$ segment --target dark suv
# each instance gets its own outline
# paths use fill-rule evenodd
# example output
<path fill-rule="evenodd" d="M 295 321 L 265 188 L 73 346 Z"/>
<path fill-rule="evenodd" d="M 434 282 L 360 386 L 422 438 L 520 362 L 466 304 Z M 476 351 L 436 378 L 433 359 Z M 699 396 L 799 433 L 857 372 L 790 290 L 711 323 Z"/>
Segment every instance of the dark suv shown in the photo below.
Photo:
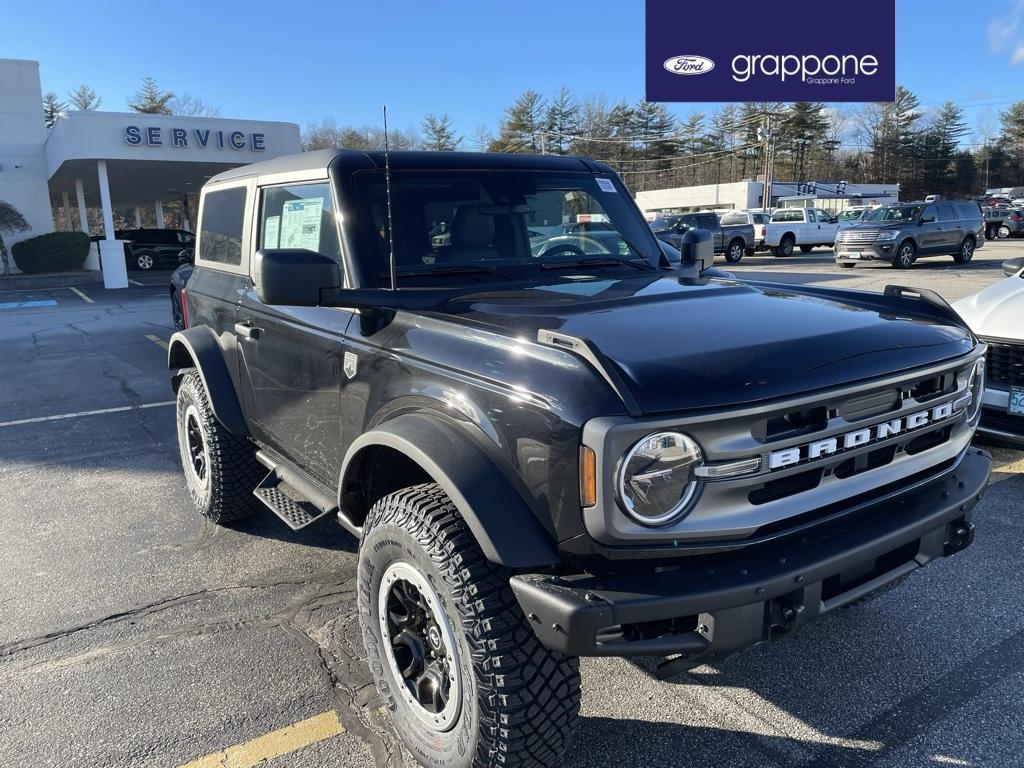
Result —
<path fill-rule="evenodd" d="M 195 234 L 184 230 L 170 229 L 132 229 L 117 232 L 116 238 L 124 242 L 125 253 L 129 269 L 148 270 L 160 267 L 176 267 L 192 258 L 195 245 Z"/>
<path fill-rule="evenodd" d="M 570 157 L 428 152 L 391 153 L 324 150 L 233 169 L 203 187 L 195 267 L 184 295 L 187 329 L 173 335 L 168 348 L 186 486 L 199 513 L 218 523 L 238 521 L 263 505 L 294 529 L 336 521 L 358 539 L 358 610 L 370 672 L 397 731 L 418 761 L 427 766 L 549 766 L 559 760 L 581 705 L 578 656 L 657 656 L 664 677 L 793 632 L 810 619 L 853 603 L 972 542 L 971 511 L 986 487 L 991 459 L 969 447 L 981 410 L 985 347 L 936 294 L 892 287 L 883 294 L 732 280 L 714 275 L 710 233 L 685 232 L 678 251 L 657 241 L 626 188 L 606 164 Z M 601 221 L 600 238 L 563 228 L 581 220 Z"/>
<path fill-rule="evenodd" d="M 978 203 L 968 201 L 939 201 L 924 203 L 904 203 L 880 207 L 866 213 L 858 223 L 840 230 L 836 237 L 835 248 L 836 262 L 842 267 L 851 268 L 864 261 L 881 260 L 903 269 L 911 267 L 918 257 L 950 254 L 958 264 L 967 264 L 972 260 L 975 250 L 983 246 L 985 239 L 985 221 Z"/>

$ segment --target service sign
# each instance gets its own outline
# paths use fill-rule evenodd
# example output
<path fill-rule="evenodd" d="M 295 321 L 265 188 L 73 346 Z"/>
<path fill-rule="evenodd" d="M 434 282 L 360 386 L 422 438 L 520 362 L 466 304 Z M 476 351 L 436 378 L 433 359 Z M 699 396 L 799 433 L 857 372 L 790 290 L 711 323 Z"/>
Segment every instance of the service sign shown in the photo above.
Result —
<path fill-rule="evenodd" d="M 822 102 L 883 102 L 895 100 L 895 0 L 862 0 L 851 7 L 792 3 L 765 3 L 761 0 L 731 0 L 727 3 L 692 3 L 679 0 L 646 0 L 646 99 L 655 102 L 780 102 L 799 101 Z"/>

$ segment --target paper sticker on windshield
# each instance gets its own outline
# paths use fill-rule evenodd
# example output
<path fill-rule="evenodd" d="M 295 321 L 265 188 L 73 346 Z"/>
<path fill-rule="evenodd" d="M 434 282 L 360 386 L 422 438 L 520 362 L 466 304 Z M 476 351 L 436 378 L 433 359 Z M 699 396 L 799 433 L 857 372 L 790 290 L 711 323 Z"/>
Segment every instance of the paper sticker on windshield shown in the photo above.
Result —
<path fill-rule="evenodd" d="M 324 198 L 309 198 L 284 202 L 280 226 L 280 247 L 287 249 L 307 249 L 313 251 L 319 251 L 321 218 Z"/>
<path fill-rule="evenodd" d="M 597 177 L 597 182 L 599 187 L 601 191 L 613 193 L 617 191 L 612 181 L 607 178 Z"/>
<path fill-rule="evenodd" d="M 264 233 L 262 247 L 268 249 L 275 249 L 279 247 L 280 220 L 279 216 L 266 217 L 264 224 Z"/>

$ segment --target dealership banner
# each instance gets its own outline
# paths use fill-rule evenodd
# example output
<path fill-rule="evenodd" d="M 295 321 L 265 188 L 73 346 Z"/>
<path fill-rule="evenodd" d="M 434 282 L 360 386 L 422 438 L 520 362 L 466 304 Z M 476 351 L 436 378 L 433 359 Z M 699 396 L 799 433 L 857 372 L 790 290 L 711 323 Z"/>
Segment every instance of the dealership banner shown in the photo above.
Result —
<path fill-rule="evenodd" d="M 646 100 L 664 102 L 810 101 L 815 102 L 882 102 L 895 100 L 895 0 L 862 0 L 854 6 L 765 3 L 761 0 L 731 0 L 727 3 L 692 3 L 679 0 L 646 0 Z"/>

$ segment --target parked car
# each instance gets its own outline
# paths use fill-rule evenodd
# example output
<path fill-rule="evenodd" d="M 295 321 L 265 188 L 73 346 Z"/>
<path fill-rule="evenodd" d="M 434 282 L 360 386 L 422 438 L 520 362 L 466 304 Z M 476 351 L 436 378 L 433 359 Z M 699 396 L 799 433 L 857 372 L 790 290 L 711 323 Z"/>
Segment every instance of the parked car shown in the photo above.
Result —
<path fill-rule="evenodd" d="M 846 209 L 835 215 L 838 230 L 859 223 L 868 212 L 872 210 L 872 206 L 854 206 Z"/>
<path fill-rule="evenodd" d="M 795 207 L 775 209 L 767 228 L 765 243 L 774 255 L 786 257 L 791 255 L 795 247 L 799 247 L 802 253 L 810 253 L 815 246 L 830 246 L 834 243 L 838 225 L 837 219 L 825 210 L 818 208 Z"/>
<path fill-rule="evenodd" d="M 748 224 L 752 226 L 754 231 L 754 250 L 761 250 L 765 248 L 766 227 L 771 217 L 770 213 L 759 211 L 730 211 L 719 215 L 722 226 L 731 226 L 737 224 Z"/>
<path fill-rule="evenodd" d="M 183 330 L 187 327 L 186 306 L 186 286 L 195 266 L 190 262 L 181 265 L 170 275 L 169 286 L 172 325 L 175 331 Z"/>
<path fill-rule="evenodd" d="M 679 249 L 683 233 L 690 229 L 702 229 L 710 232 L 713 236 L 714 252 L 724 254 L 727 262 L 738 263 L 744 255 L 753 255 L 755 248 L 755 231 L 753 226 L 747 222 L 746 217 L 731 224 L 722 223 L 718 214 L 711 212 L 699 212 L 661 216 L 652 221 L 650 226 L 657 238 Z"/>
<path fill-rule="evenodd" d="M 983 214 L 977 203 L 969 201 L 943 201 L 938 203 L 909 203 L 890 205 L 878 208 L 865 215 L 861 223 L 845 228 L 838 233 L 835 245 L 835 260 L 840 267 L 851 268 L 866 261 L 879 260 L 888 262 L 897 268 L 910 268 L 919 256 L 951 255 L 958 264 L 966 264 L 971 261 L 976 250 L 985 244 Z"/>
<path fill-rule="evenodd" d="M 292 529 L 337 522 L 358 540 L 356 600 L 368 665 L 387 716 L 413 756 L 427 766 L 555 765 L 567 744 L 580 710 L 580 656 L 662 656 L 658 674 L 667 677 L 791 633 L 817 616 L 853 604 L 932 561 L 960 552 L 973 542 L 972 510 L 986 490 L 992 460 L 970 446 L 980 412 L 983 347 L 947 304 L 896 288 L 880 294 L 798 285 L 784 287 L 712 277 L 713 239 L 700 228 L 683 233 L 678 255 L 657 241 L 621 180 L 603 163 L 571 157 L 425 152 L 377 152 L 321 150 L 225 171 L 202 187 L 196 264 L 182 299 L 188 328 L 171 336 L 168 353 L 184 482 L 198 514 L 217 524 L 242 520 L 262 504 Z M 564 220 L 581 206 L 602 211 L 629 254 L 537 251 L 524 235 L 537 220 Z M 451 211 L 450 241 L 434 248 L 430 226 Z M 875 640 L 891 645 L 891 626 Z"/>
<path fill-rule="evenodd" d="M 160 267 L 176 267 L 181 263 L 192 259 L 195 243 L 195 234 L 184 230 L 170 229 L 132 229 L 117 232 L 117 238 L 124 242 L 125 254 L 129 268 L 146 271 Z"/>
<path fill-rule="evenodd" d="M 1004 279 L 993 284 L 976 294 L 955 303 L 954 307 L 979 337 L 988 343 L 985 392 L 979 431 L 990 436 L 1024 445 L 1024 256 L 1003 262 Z"/>
<path fill-rule="evenodd" d="M 986 238 L 990 240 L 1024 236 L 1024 214 L 1019 208 L 986 206 L 982 208 L 984 218 Z"/>

